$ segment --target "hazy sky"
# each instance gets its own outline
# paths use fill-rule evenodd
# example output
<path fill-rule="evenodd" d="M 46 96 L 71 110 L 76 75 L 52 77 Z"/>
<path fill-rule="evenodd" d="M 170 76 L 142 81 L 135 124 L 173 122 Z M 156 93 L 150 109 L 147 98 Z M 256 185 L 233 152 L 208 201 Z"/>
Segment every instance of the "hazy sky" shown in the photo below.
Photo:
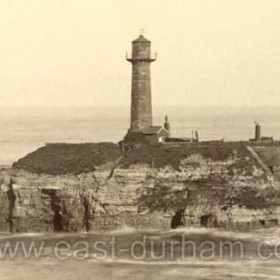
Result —
<path fill-rule="evenodd" d="M 280 0 L 124 0 L 0 0 L 0 105 L 35 106 L 39 105 L 56 106 L 114 106 L 130 104 L 131 65 L 125 61 L 125 53 L 130 51 L 132 40 L 139 36 L 139 28 L 145 28 L 145 36 L 152 41 L 152 49 L 158 53 L 158 60 L 152 64 L 152 88 L 154 105 L 224 105 L 241 106 L 252 105 L 256 106 L 267 105 L 280 106 Z"/>

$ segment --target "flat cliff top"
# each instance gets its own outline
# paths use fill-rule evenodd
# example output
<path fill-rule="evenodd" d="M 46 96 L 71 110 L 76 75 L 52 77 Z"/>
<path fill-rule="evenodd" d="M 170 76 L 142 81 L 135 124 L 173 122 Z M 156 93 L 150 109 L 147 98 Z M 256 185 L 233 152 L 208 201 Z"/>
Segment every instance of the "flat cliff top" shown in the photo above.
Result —
<path fill-rule="evenodd" d="M 270 168 L 276 178 L 278 178 L 279 181 L 280 179 L 280 147 L 278 146 L 257 146 L 259 147 L 254 147 L 255 150 L 262 159 L 266 165 Z"/>
<path fill-rule="evenodd" d="M 255 150 L 265 162 L 268 166 L 272 166 L 279 165 L 280 163 L 280 147 L 278 146 L 258 146 L 254 147 Z"/>
<path fill-rule="evenodd" d="M 54 175 L 67 174 L 78 174 L 95 170 L 96 167 L 118 159 L 122 156 L 122 152 L 116 144 L 104 142 L 102 143 L 67 144 L 63 143 L 48 144 L 31 153 L 14 163 L 13 167 L 27 170 L 27 171 L 38 174 L 43 173 Z"/>
<path fill-rule="evenodd" d="M 239 163 L 241 164 L 246 157 L 246 165 L 248 165 L 248 160 L 252 159 L 250 154 L 247 150 L 246 145 L 243 143 L 212 142 L 201 142 L 199 143 L 188 143 L 182 144 L 168 143 L 164 144 L 148 145 L 142 146 L 136 149 L 131 150 L 122 160 L 122 168 L 127 168 L 133 164 L 147 164 L 153 167 L 157 168 L 161 168 L 167 166 L 171 166 L 176 170 L 179 168 L 181 160 L 185 159 L 192 155 L 199 155 L 206 159 L 214 161 L 225 161 L 232 157 L 238 156 L 240 159 Z"/>
<path fill-rule="evenodd" d="M 94 171 L 96 167 L 105 165 L 111 163 L 117 163 L 119 168 L 126 169 L 135 164 L 145 164 L 155 168 L 163 168 L 170 165 L 175 171 L 179 169 L 181 161 L 193 155 L 198 155 L 206 159 L 218 162 L 222 162 L 238 156 L 237 167 L 247 169 L 251 164 L 255 163 L 251 155 L 248 151 L 244 143 L 210 142 L 200 142 L 202 143 L 168 144 L 143 145 L 133 149 L 125 153 L 121 151 L 118 145 L 110 143 L 64 144 L 66 143 L 49 144 L 31 153 L 14 163 L 13 167 L 26 170 L 30 172 L 40 174 L 42 173 L 54 175 L 69 174 L 77 174 Z"/>

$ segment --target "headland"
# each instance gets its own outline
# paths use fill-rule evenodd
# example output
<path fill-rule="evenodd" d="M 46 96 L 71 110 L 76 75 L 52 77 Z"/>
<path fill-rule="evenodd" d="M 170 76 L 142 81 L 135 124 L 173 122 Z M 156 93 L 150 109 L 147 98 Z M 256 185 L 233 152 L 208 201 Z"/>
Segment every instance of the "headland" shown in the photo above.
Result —
<path fill-rule="evenodd" d="M 1 181 L 0 206 L 1 212 L 0 231 L 25 232 L 58 231 L 72 232 L 91 231 L 107 231 L 127 227 L 139 229 L 164 229 L 180 227 L 217 227 L 234 230 L 249 230 L 253 228 L 278 225 L 280 217 L 280 186 L 278 168 L 280 145 L 253 145 L 249 142 L 229 142 L 214 141 L 194 143 L 162 143 L 145 145 L 123 152 L 117 144 L 109 143 L 85 144 L 49 144 L 19 160 L 10 168 L 2 168 L 0 175 Z"/>
<path fill-rule="evenodd" d="M 280 221 L 280 144 L 271 137 L 261 137 L 261 126 L 256 122 L 254 138 L 247 141 L 235 142 L 213 141 L 200 141 L 197 130 L 191 138 L 183 138 L 179 136 L 171 136 L 171 126 L 166 115 L 164 125 L 153 125 L 150 71 L 150 64 L 156 60 L 157 55 L 151 56 L 151 42 L 141 35 L 132 42 L 132 55 L 125 58 L 132 64 L 132 81 L 130 126 L 124 138 L 118 143 L 87 143 L 81 144 L 49 143 L 14 163 L 12 167 L 3 167 L 0 171 L 0 231 L 15 232 L 31 232 L 54 231 L 74 232 L 91 231 L 107 231 L 127 227 L 138 229 L 165 229 L 181 227 L 217 227 L 226 229 L 247 230 L 257 227 L 277 226 Z"/>

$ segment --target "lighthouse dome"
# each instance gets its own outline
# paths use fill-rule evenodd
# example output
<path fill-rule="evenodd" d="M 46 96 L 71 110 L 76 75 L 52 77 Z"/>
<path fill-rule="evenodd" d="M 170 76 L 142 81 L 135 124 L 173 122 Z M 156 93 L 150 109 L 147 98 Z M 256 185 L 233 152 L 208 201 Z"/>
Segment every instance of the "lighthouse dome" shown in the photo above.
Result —
<path fill-rule="evenodd" d="M 144 42 L 149 42 L 149 43 L 151 42 L 147 39 L 141 34 L 138 38 L 132 41 L 133 43 Z"/>

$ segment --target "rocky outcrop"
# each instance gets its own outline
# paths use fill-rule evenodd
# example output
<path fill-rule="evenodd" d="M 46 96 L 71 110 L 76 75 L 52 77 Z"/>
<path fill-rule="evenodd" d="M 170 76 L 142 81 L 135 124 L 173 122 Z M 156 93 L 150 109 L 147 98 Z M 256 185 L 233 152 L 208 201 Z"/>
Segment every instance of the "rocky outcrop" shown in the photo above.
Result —
<path fill-rule="evenodd" d="M 54 231 L 79 232 L 84 231 L 106 231 L 126 227 L 142 229 L 152 228 L 165 229 L 178 226 L 215 227 L 246 229 L 258 226 L 278 225 L 280 217 L 280 183 L 272 175 L 264 171 L 260 165 L 248 154 L 240 154 L 234 150 L 225 159 L 217 158 L 210 158 L 200 153 L 192 153 L 183 157 L 175 167 L 171 165 L 158 166 L 153 162 L 126 164 L 119 160 L 96 167 L 93 171 L 79 174 L 70 174 L 52 175 L 31 173 L 23 169 L 12 168 L 0 170 L 0 231 L 25 232 Z"/>

